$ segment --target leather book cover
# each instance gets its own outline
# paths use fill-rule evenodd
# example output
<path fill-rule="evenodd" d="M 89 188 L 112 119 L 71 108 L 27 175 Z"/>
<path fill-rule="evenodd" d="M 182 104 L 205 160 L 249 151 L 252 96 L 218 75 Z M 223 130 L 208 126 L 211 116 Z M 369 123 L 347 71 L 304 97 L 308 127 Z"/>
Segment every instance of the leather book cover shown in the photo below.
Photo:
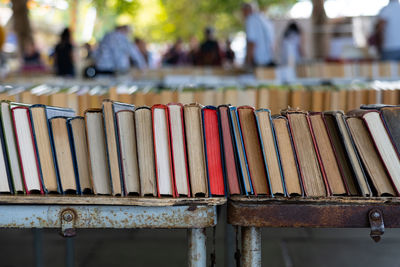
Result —
<path fill-rule="evenodd" d="M 242 106 L 237 109 L 239 119 L 240 127 L 242 132 L 244 144 L 244 148 L 248 162 L 249 171 L 251 180 L 253 185 L 254 194 L 259 195 L 270 195 L 270 189 L 268 185 L 267 179 L 267 175 L 262 153 L 261 148 L 261 144 L 259 138 L 257 129 L 257 125 L 254 113 L 254 108 L 249 106 Z"/>
<path fill-rule="evenodd" d="M 400 129 L 399 125 L 400 121 L 400 106 L 385 106 L 380 109 L 380 112 L 383 119 L 385 126 L 392 141 L 392 142 L 396 149 L 397 154 L 400 156 Z"/>
<path fill-rule="evenodd" d="M 218 106 L 218 111 L 221 128 L 222 138 L 222 148 L 225 170 L 226 179 L 228 184 L 229 194 L 233 195 L 241 193 L 239 182 L 239 177 L 235 159 L 234 146 L 233 142 L 234 142 L 231 130 L 229 118 L 229 106 L 223 105 Z"/>
<path fill-rule="evenodd" d="M 207 106 L 202 108 L 202 118 L 203 130 L 206 166 L 210 196 L 224 196 L 225 192 L 224 173 L 222 159 L 222 145 L 219 128 L 219 123 L 217 111 L 216 107 L 212 106 Z"/>
<path fill-rule="evenodd" d="M 13 181 L 10 168 L 9 159 L 7 155 L 7 148 L 4 135 L 3 126 L 1 122 L 0 124 L 0 135 L 1 149 L 0 153 L 2 153 L 2 156 L 4 161 L 4 165 L 7 177 L 8 184 L 10 193 L 12 194 L 15 193 L 14 188 Z"/>

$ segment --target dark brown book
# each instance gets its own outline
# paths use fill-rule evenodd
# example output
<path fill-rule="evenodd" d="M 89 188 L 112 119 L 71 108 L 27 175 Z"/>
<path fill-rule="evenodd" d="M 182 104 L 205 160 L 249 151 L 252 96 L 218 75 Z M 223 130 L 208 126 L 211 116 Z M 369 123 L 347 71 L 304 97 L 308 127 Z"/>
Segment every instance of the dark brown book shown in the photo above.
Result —
<path fill-rule="evenodd" d="M 232 133 L 230 128 L 229 113 L 229 106 L 219 106 L 218 109 L 220 118 L 220 122 L 222 135 L 223 155 L 225 167 L 225 171 L 229 190 L 229 194 L 240 194 L 239 178 L 236 166 L 235 160 L 235 156 L 233 144 L 233 140 Z"/>
<path fill-rule="evenodd" d="M 254 108 L 247 106 L 242 106 L 237 108 L 244 144 L 246 154 L 249 167 L 251 180 L 255 194 L 260 194 L 269 195 L 270 191 L 267 182 L 267 177 L 266 170 L 264 165 L 260 142 L 258 134 L 256 121 L 254 113 Z"/>
<path fill-rule="evenodd" d="M 321 162 L 320 166 L 322 171 L 325 176 L 328 183 L 328 187 L 332 195 L 346 195 L 347 193 L 346 187 L 342 178 L 332 145 L 330 141 L 328 133 L 324 122 L 323 117 L 321 112 L 314 112 L 308 114 L 309 118 L 312 132 L 314 136 L 318 155 Z"/>
<path fill-rule="evenodd" d="M 368 174 L 377 192 L 378 196 L 387 195 L 395 196 L 395 192 L 392 185 L 389 177 L 387 173 L 384 165 L 375 147 L 372 139 L 366 126 L 361 118 L 357 117 L 347 117 L 346 121 L 355 144 L 366 171 Z"/>
<path fill-rule="evenodd" d="M 327 194 L 326 186 L 323 175 L 322 175 L 314 142 L 306 112 L 295 109 L 282 110 L 282 114 L 287 116 L 297 157 L 300 174 L 304 187 L 305 196 L 311 196 L 315 197 L 320 196 L 326 196 Z"/>
<path fill-rule="evenodd" d="M 331 112 L 324 112 L 323 116 L 325 123 L 336 159 L 338 164 L 339 170 L 343 179 L 345 183 L 349 194 L 354 196 L 359 195 L 358 190 L 358 186 L 356 180 L 355 172 L 352 167 L 351 162 L 350 155 L 348 155 L 344 142 L 345 142 L 344 138 L 341 133 L 338 124 L 336 116 L 335 118 L 336 111 Z M 368 188 L 366 185 L 365 194 L 366 196 L 369 192 Z M 361 170 L 361 179 L 365 181 Z M 339 114 L 339 116 L 343 113 Z"/>

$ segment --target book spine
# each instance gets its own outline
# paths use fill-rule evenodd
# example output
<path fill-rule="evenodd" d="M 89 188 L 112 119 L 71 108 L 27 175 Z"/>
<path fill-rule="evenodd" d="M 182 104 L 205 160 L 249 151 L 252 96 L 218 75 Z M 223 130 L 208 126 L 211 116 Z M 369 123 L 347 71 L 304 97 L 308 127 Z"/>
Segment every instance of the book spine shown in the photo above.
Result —
<path fill-rule="evenodd" d="M 75 177 L 77 190 L 76 191 L 77 194 L 82 195 L 82 189 L 80 183 L 77 159 L 76 158 L 76 151 L 75 147 L 74 136 L 70 120 L 68 119 L 66 123 L 67 123 L 68 138 L 69 138 L 71 152 L 72 156 L 72 160 L 74 168 Z"/>

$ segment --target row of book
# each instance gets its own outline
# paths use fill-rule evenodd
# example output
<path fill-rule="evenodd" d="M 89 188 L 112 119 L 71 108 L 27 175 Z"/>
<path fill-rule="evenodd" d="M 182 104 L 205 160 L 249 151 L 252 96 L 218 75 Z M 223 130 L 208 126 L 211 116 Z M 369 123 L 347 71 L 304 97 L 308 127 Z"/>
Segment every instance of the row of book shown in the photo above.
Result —
<path fill-rule="evenodd" d="M 62 88 L 58 86 L 42 85 L 25 88 L 19 88 L 0 92 L 0 99 L 5 99 L 16 102 L 48 105 L 71 108 L 77 111 L 78 115 L 82 115 L 87 108 L 100 108 L 103 100 L 107 99 L 132 104 L 136 106 L 173 103 L 180 103 L 187 104 L 196 102 L 216 106 L 227 103 L 234 106 L 249 105 L 257 108 L 268 107 L 274 115 L 288 106 L 305 110 L 319 111 L 332 110 L 339 110 L 348 111 L 356 108 L 363 104 L 371 104 L 378 103 L 394 105 L 400 104 L 400 85 L 394 82 L 389 83 L 382 83 L 346 86 L 304 86 L 300 85 L 284 86 L 265 86 L 241 88 L 220 88 L 216 89 L 186 88 L 182 90 L 162 89 L 140 89 L 136 86 L 119 85 L 115 86 L 75 86 L 68 88 Z"/>
<path fill-rule="evenodd" d="M 400 188 L 400 145 L 400 106 L 366 105 L 345 114 L 339 111 L 323 112 L 308 112 L 297 109 L 287 109 L 272 117 L 269 109 L 255 109 L 249 106 L 234 107 L 229 105 L 205 106 L 198 104 L 173 104 L 136 107 L 129 104 L 104 99 L 101 109 L 87 109 L 84 117 L 76 116 L 74 110 L 37 104 L 30 105 L 4 101 L 0 102 L 0 139 L 1 143 L 0 164 L 0 193 L 55 193 L 156 196 L 189 197 L 238 195 L 297 196 L 307 196 L 314 197 L 344 195 L 353 196 L 398 196 Z"/>

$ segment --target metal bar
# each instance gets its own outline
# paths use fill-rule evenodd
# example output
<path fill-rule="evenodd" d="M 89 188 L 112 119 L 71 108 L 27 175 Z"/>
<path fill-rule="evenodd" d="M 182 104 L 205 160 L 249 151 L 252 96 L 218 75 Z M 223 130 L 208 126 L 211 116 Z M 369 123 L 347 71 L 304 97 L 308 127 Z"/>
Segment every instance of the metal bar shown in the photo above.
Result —
<path fill-rule="evenodd" d="M 235 232 L 233 226 L 224 222 L 225 232 L 225 242 L 224 246 L 225 258 L 225 266 L 228 267 L 235 266 Z"/>
<path fill-rule="evenodd" d="M 206 267 L 207 252 L 206 251 L 206 229 L 200 229 L 196 228 L 194 229 L 188 229 L 188 259 L 189 263 L 188 266 L 191 267 Z"/>
<path fill-rule="evenodd" d="M 243 252 L 241 258 L 241 267 L 261 267 L 261 228 L 253 227 L 242 227 L 242 250 Z"/>
<path fill-rule="evenodd" d="M 33 228 L 32 230 L 33 234 L 33 241 L 34 251 L 35 263 L 35 267 L 40 267 L 44 266 L 43 261 L 43 246 L 42 229 Z"/>
<path fill-rule="evenodd" d="M 214 226 L 217 222 L 215 206 L 177 206 L 155 207 L 125 206 L 101 206 L 91 205 L 87 206 L 79 205 L 66 206 L 62 205 L 0 205 L 0 228 L 60 228 L 62 224 L 61 214 L 66 211 L 72 211 L 75 215 L 71 224 L 72 228 L 204 228 Z"/>
<path fill-rule="evenodd" d="M 400 227 L 400 205 L 388 203 L 386 204 L 354 204 L 346 203 L 342 204 L 338 203 L 307 203 L 295 202 L 289 203 L 284 201 L 276 202 L 278 201 L 265 202 L 257 204 L 253 203 L 234 201 L 228 203 L 228 222 L 234 225 L 243 226 L 268 227 L 302 227 L 335 228 L 369 228 L 370 224 L 368 215 L 371 210 L 378 209 L 382 212 L 385 228 L 396 228 Z"/>
<path fill-rule="evenodd" d="M 66 262 L 66 267 L 74 267 L 74 260 L 75 256 L 74 249 L 74 238 L 72 237 L 67 237 L 69 238 L 65 238 L 66 252 L 65 258 Z"/>

